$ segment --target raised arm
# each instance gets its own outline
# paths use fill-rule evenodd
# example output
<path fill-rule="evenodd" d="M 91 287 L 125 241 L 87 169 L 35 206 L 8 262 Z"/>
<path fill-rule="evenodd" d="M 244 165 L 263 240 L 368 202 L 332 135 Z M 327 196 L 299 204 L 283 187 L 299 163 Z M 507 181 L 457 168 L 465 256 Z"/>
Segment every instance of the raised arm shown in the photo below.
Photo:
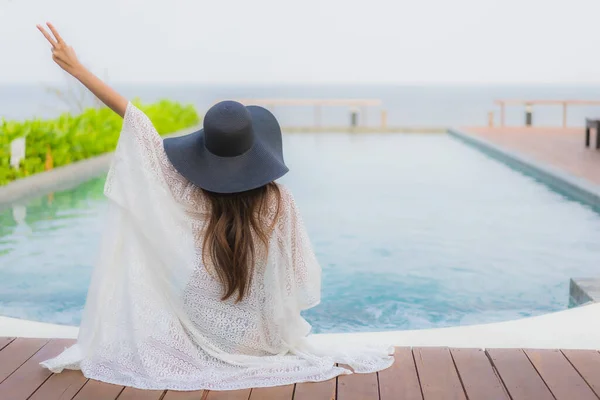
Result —
<path fill-rule="evenodd" d="M 122 117 L 124 117 L 127 108 L 128 100 L 122 96 L 96 76 L 83 66 L 79 61 L 72 47 L 65 42 L 51 23 L 47 23 L 50 33 L 42 25 L 37 25 L 38 28 L 52 46 L 52 59 L 65 71 L 77 79 L 99 99 L 108 107 Z"/>

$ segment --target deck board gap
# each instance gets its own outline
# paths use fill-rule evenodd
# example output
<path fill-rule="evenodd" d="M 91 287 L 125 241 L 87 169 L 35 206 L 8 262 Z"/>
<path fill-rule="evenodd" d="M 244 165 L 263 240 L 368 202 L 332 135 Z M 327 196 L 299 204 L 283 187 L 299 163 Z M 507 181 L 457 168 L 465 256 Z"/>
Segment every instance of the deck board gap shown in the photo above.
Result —
<path fill-rule="evenodd" d="M 336 376 L 335 379 L 335 391 L 334 396 L 335 400 L 338 400 L 338 388 L 339 382 L 338 380 L 339 376 Z M 339 364 L 337 363 L 334 365 L 337 367 L 339 367 Z"/>
<path fill-rule="evenodd" d="M 588 386 L 595 395 L 600 399 L 600 393 L 596 393 L 593 386 L 588 381 L 574 364 L 569 357 L 565 354 L 563 350 L 561 350 L 563 349 L 559 350 L 563 356 L 567 361 L 573 368 L 582 379 Z"/>
<path fill-rule="evenodd" d="M 555 400 L 556 398 L 556 397 L 554 393 L 552 391 L 550 387 L 542 375 L 531 360 L 529 356 L 526 351 L 523 350 L 525 349 L 521 349 L 521 350 L 525 355 L 527 359 L 535 371 L 541 379 L 544 384 L 547 388 L 548 390 L 554 398 Z"/>
<path fill-rule="evenodd" d="M 378 399 L 381 400 L 381 392 L 380 387 L 379 372 L 376 372 L 377 386 L 378 395 Z"/>
<path fill-rule="evenodd" d="M 411 352 L 413 361 L 413 365 L 414 364 L 418 382 L 419 383 L 419 387 L 421 394 L 421 398 L 425 400 L 425 396 L 423 392 L 422 384 L 420 376 L 418 367 L 417 366 L 416 360 L 414 352 L 414 348 L 411 348 Z"/>
<path fill-rule="evenodd" d="M 507 387 L 506 383 L 498 370 L 491 356 L 488 352 L 487 349 L 484 349 L 484 352 L 489 361 L 492 366 L 494 373 L 496 374 L 500 381 L 506 393 L 511 400 L 515 400 L 514 399 Z"/>
<path fill-rule="evenodd" d="M 9 341 L 2 346 L 0 347 L 0 351 L 2 350 L 9 345 L 15 340 L 16 340 L 16 337 L 9 339 Z"/>
<path fill-rule="evenodd" d="M 45 383 L 55 374 L 53 373 L 52 373 L 39 385 L 38 386 L 27 398 L 28 399 L 30 399 Z"/>
<path fill-rule="evenodd" d="M 296 385 L 295 383 L 293 388 L 291 400 L 294 400 L 296 390 L 297 386 L 297 383 Z"/>
<path fill-rule="evenodd" d="M 335 377 L 335 381 L 334 398 L 336 400 L 338 400 L 338 377 Z"/>
<path fill-rule="evenodd" d="M 77 397 L 77 396 L 81 390 L 83 390 L 84 387 L 88 384 L 89 380 L 89 379 L 90 378 L 86 379 L 84 384 L 77 391 L 72 397 L 72 399 L 76 397 Z"/>
<path fill-rule="evenodd" d="M 459 370 L 456 364 L 456 362 L 452 353 L 452 351 L 448 351 L 450 355 L 452 362 L 458 377 L 460 383 L 466 398 L 469 400 L 469 398 L 463 379 Z"/>
<path fill-rule="evenodd" d="M 500 374 L 490 357 L 484 349 L 484 353 L 485 353 L 487 358 L 491 365 L 492 369 L 492 370 L 500 383 L 501 384 L 504 391 L 509 399 L 514 400 Z"/>
<path fill-rule="evenodd" d="M 33 357 L 41 350 L 51 341 L 49 340 L 48 339 L 44 345 L 43 345 L 29 357 L 26 359 L 13 371 L 2 380 L 0 382 L 1 383 L 7 380 L 16 372 L 28 361 Z"/>

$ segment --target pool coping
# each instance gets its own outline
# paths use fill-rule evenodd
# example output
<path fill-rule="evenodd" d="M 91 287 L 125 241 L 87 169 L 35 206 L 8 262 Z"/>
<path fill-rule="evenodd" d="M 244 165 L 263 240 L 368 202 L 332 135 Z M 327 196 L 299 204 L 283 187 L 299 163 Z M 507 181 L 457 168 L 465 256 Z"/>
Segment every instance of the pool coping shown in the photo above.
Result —
<path fill-rule="evenodd" d="M 578 307 L 542 315 L 509 321 L 474 325 L 416 330 L 352 333 L 311 334 L 310 339 L 316 343 L 338 346 L 372 345 L 376 344 L 409 347 L 441 347 L 464 348 L 528 348 L 600 350 L 600 313 L 600 303 L 591 303 Z M 0 316 L 0 337 L 51 338 L 77 338 L 79 327 L 52 324 Z"/>
<path fill-rule="evenodd" d="M 571 278 L 569 283 L 570 299 L 571 303 L 575 305 L 579 305 L 591 302 L 596 302 L 600 300 L 600 278 Z"/>
<path fill-rule="evenodd" d="M 600 186 L 566 172 L 543 162 L 539 161 L 515 151 L 469 134 L 455 128 L 450 128 L 447 132 L 449 135 L 473 147 L 513 168 L 526 173 L 536 178 L 557 191 L 565 194 L 581 202 L 596 208 L 600 208 Z"/>
<path fill-rule="evenodd" d="M 114 152 L 110 152 L 104 154 L 55 168 L 51 170 L 35 174 L 24 178 L 18 179 L 0 187 L 0 210 L 7 208 L 13 205 L 26 202 L 30 199 L 54 192 L 71 189 L 86 181 L 101 175 L 109 170 L 112 160 Z M 170 137 L 180 136 L 191 133 L 199 129 L 199 126 L 194 126 L 163 136 Z"/>

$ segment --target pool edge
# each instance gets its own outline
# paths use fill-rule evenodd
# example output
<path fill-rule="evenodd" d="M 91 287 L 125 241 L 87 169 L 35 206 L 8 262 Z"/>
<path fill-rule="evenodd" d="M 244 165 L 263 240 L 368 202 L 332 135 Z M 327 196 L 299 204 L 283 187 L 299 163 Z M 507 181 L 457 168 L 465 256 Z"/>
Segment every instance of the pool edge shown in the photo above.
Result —
<path fill-rule="evenodd" d="M 417 330 L 358 333 L 318 334 L 309 336 L 315 343 L 339 345 L 381 344 L 408 347 L 494 348 L 528 348 L 600 350 L 600 303 L 592 303 L 582 306 L 552 313 L 510 321 L 466 326 Z M 51 324 L 5 317 L 0 317 L 0 337 L 51 338 L 77 338 L 78 327 Z"/>
<path fill-rule="evenodd" d="M 538 179 L 550 187 L 569 196 L 570 197 L 595 208 L 600 208 L 600 187 L 581 178 L 575 176 L 542 162 L 533 159 L 522 154 L 474 136 L 455 128 L 450 128 L 447 132 L 450 136 L 476 148 L 486 154 L 502 162 L 508 166 L 524 172 Z"/>

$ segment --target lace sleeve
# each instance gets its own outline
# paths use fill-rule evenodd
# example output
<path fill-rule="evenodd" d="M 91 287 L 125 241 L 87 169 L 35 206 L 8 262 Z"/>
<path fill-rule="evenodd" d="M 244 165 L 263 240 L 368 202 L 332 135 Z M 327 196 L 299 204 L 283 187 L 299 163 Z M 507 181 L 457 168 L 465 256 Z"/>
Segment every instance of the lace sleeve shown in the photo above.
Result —
<path fill-rule="evenodd" d="M 299 211 L 292 195 L 285 187 L 281 186 L 283 207 L 279 223 L 280 230 L 279 243 L 280 248 L 286 257 L 288 277 L 287 281 L 290 282 L 291 292 L 295 297 L 300 311 L 316 306 L 321 300 L 321 268 L 315 255 Z"/>
<path fill-rule="evenodd" d="M 140 110 L 131 103 L 128 104 L 124 118 L 122 134 L 128 134 L 133 135 L 136 142 L 144 155 L 147 162 L 145 166 L 151 171 L 152 175 L 167 186 L 173 194 L 179 194 L 184 190 L 188 183 L 186 179 L 177 172 L 168 159 L 164 150 L 163 144 L 163 140 L 156 130 L 149 118 Z"/>

